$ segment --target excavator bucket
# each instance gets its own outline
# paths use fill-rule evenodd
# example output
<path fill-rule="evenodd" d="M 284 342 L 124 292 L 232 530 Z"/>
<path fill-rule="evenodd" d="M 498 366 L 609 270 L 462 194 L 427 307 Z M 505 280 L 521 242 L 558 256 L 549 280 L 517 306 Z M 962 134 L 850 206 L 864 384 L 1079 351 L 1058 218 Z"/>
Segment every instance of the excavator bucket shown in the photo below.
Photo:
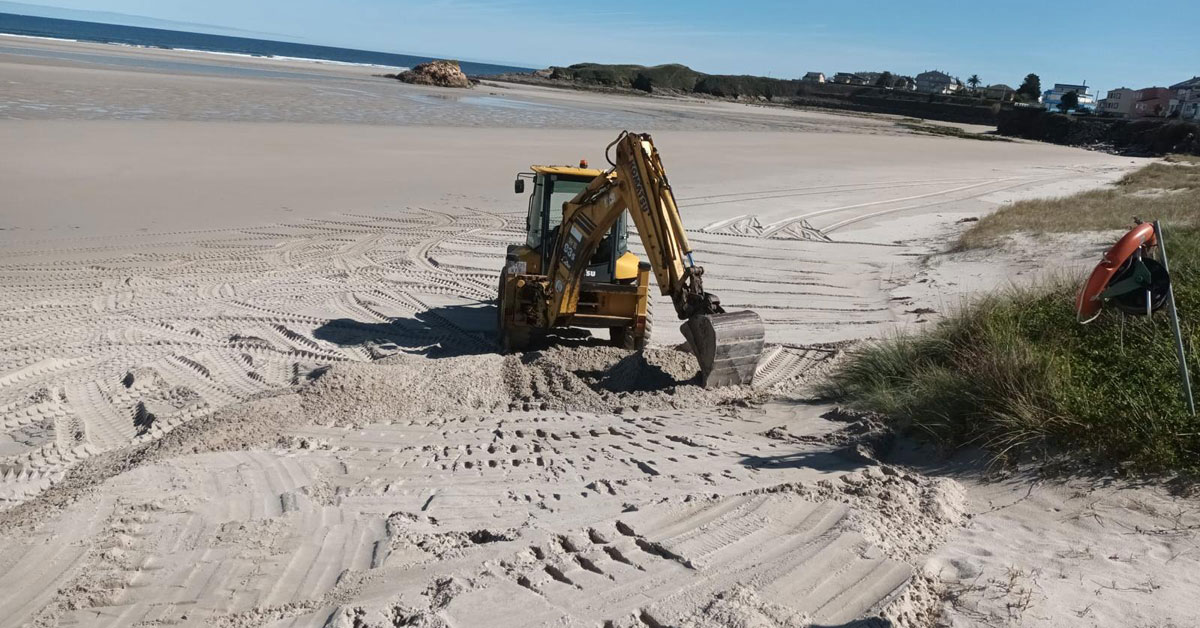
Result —
<path fill-rule="evenodd" d="M 687 319 L 681 326 L 681 330 L 699 363 L 703 387 L 708 388 L 733 385 L 747 385 L 751 383 L 764 345 L 764 328 L 760 317 L 751 310 L 731 313 L 700 315 Z"/>

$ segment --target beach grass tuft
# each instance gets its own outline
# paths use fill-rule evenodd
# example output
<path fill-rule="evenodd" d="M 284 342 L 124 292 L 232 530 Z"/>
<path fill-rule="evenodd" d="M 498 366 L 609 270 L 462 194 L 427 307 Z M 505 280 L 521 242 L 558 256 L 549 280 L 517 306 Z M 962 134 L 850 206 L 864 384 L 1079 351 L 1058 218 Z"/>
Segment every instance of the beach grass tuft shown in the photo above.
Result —
<path fill-rule="evenodd" d="M 911 118 L 906 118 L 896 123 L 902 127 L 918 134 L 997 142 L 1012 142 L 1009 138 L 989 133 L 980 133 L 968 131 L 953 125 L 932 124 Z"/>
<path fill-rule="evenodd" d="M 1004 236 L 1019 232 L 1036 234 L 1063 233 L 1129 228 L 1134 217 L 1150 220 L 1160 220 L 1175 227 L 1200 226 L 1200 158 L 1177 155 L 1167 158 L 1166 163 L 1154 162 L 1128 175 L 1112 186 L 1059 198 L 1024 200 L 1006 206 L 983 218 L 962 235 L 957 245 L 958 250 L 987 247 L 998 244 Z"/>

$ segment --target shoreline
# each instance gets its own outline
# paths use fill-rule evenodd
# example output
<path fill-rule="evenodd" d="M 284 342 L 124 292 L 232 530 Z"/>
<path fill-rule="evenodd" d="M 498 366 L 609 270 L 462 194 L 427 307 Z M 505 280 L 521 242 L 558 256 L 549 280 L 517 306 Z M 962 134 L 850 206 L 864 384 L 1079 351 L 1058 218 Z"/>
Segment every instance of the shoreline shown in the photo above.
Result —
<path fill-rule="evenodd" d="M 63 38 L 7 33 L 0 32 L 0 37 L 5 37 L 23 40 L 37 40 L 55 42 L 90 44 L 138 50 L 179 52 L 237 58 L 265 60 L 273 60 L 355 67 L 364 67 L 381 69 L 402 70 L 411 69 L 405 66 L 397 66 L 363 63 L 358 63 L 316 58 L 293 57 L 276 55 L 264 55 L 184 48 L 131 44 L 119 42 Z"/>
<path fill-rule="evenodd" d="M 15 54 L 0 53 L 0 78 L 8 78 L 7 99 L 0 96 L 0 118 L 47 119 L 78 117 L 89 119 L 153 119 L 271 121 L 330 123 L 351 122 L 384 125 L 587 128 L 619 129 L 788 130 L 900 131 L 890 120 L 760 107 L 720 101 L 639 99 L 614 95 L 602 99 L 582 92 L 505 84 L 466 90 L 401 85 L 371 68 L 94 44 L 27 40 Z M 244 93 L 244 102 L 231 98 L 234 90 Z M 83 86 L 88 96 L 81 98 L 75 92 Z M 99 71 L 110 73 L 103 82 Z"/>

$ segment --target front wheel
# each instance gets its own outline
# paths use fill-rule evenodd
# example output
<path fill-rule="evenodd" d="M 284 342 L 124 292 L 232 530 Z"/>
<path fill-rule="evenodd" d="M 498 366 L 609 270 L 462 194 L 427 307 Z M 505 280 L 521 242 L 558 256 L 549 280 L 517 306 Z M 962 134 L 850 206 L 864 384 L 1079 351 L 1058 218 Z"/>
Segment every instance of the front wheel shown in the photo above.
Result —
<path fill-rule="evenodd" d="M 504 315 L 504 297 L 507 278 L 507 271 L 502 271 L 500 275 L 496 301 L 497 313 L 497 340 L 502 353 L 511 353 L 523 351 L 530 344 L 531 330 L 527 327 L 521 327 L 509 325 Z"/>
<path fill-rule="evenodd" d="M 633 334 L 630 327 L 613 327 L 609 328 L 611 345 L 633 351 L 641 350 L 649 344 L 653 325 L 653 315 L 652 300 L 647 305 L 647 309 L 643 333 L 640 337 Z"/>
<path fill-rule="evenodd" d="M 526 327 L 510 327 L 502 331 L 501 336 L 501 348 L 503 353 L 516 353 L 524 351 L 530 343 L 531 333 L 530 329 Z"/>

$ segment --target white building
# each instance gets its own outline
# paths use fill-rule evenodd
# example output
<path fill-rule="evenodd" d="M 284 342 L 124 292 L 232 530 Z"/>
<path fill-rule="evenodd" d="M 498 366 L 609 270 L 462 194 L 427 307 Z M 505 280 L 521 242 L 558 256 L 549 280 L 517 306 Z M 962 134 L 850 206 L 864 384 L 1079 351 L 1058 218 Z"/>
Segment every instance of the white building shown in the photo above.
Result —
<path fill-rule="evenodd" d="M 1167 112 L 1168 117 L 1179 115 L 1179 119 L 1194 121 L 1200 120 L 1200 77 L 1192 77 L 1194 78 L 1169 86 L 1171 94 Z"/>
<path fill-rule="evenodd" d="M 1048 110 L 1057 111 L 1064 95 L 1070 92 L 1075 92 L 1078 98 L 1078 109 L 1085 109 L 1090 111 L 1095 109 L 1096 101 L 1095 96 L 1087 91 L 1087 85 L 1061 84 L 1056 83 L 1053 89 L 1043 92 L 1042 99 L 1042 104 Z"/>

